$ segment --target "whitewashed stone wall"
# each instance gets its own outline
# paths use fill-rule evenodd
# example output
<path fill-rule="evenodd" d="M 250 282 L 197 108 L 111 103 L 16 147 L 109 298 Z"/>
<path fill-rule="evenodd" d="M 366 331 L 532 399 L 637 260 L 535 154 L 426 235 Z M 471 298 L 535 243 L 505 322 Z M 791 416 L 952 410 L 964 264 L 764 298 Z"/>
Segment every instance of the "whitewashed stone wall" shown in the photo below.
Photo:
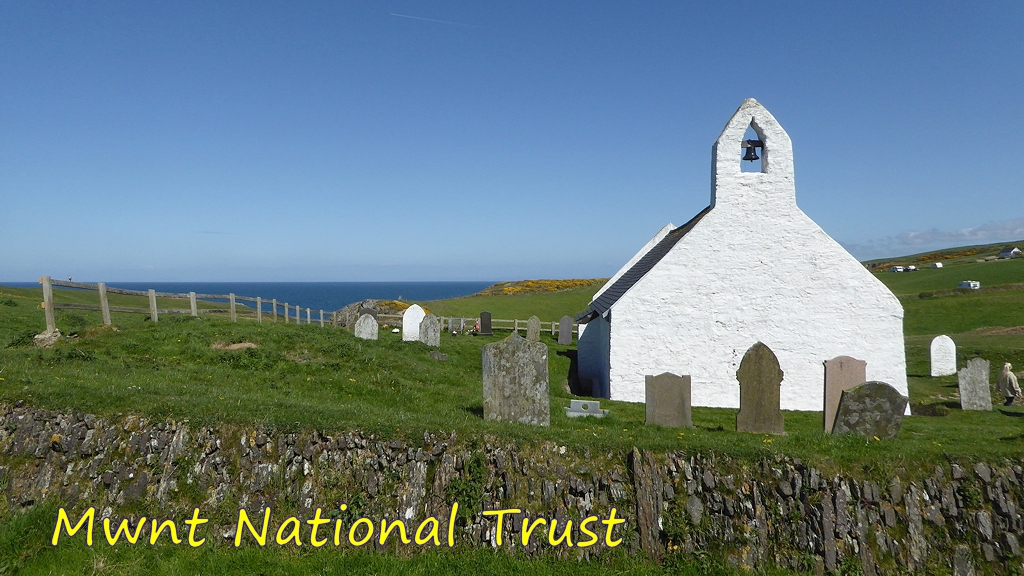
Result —
<path fill-rule="evenodd" d="M 746 350 L 759 340 L 775 351 L 785 375 L 781 392 L 782 409 L 821 410 L 823 405 L 823 361 L 843 354 L 867 360 L 867 379 L 887 382 L 907 396 L 907 387 L 901 304 L 889 290 L 796 206 L 791 140 L 772 115 L 753 99 L 747 100 L 728 123 L 713 148 L 712 210 L 643 278 L 614 304 L 610 329 L 609 382 L 612 400 L 644 402 L 644 375 L 666 372 L 691 375 L 693 406 L 739 407 L 739 387 L 734 375 Z M 740 171 L 741 143 L 745 131 L 752 123 L 764 144 L 761 173 L 744 173 Z"/>

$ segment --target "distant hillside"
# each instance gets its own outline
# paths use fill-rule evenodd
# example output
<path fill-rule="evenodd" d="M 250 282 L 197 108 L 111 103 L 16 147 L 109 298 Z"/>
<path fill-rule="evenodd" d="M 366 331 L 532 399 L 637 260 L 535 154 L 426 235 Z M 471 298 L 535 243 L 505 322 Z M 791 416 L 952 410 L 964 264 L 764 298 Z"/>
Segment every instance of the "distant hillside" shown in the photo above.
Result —
<path fill-rule="evenodd" d="M 979 259 L 996 257 L 1003 248 L 1017 246 L 1024 250 L 1024 239 L 1019 241 L 959 247 L 927 252 L 904 256 L 870 260 L 862 263 L 871 268 L 889 267 L 896 265 L 913 265 L 930 264 L 934 262 L 953 263 L 974 262 Z"/>
<path fill-rule="evenodd" d="M 596 284 L 602 284 L 608 280 L 606 277 L 597 279 L 576 279 L 554 280 L 529 280 L 505 282 L 500 282 L 491 286 L 473 296 L 497 295 L 530 294 L 553 292 L 578 288 Z"/>

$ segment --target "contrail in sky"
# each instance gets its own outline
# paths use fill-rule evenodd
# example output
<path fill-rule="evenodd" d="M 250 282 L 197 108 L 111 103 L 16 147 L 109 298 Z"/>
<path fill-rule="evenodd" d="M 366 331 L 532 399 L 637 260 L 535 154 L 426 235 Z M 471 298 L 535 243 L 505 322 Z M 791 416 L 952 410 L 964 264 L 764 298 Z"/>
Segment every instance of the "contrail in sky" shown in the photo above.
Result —
<path fill-rule="evenodd" d="M 479 26 L 463 23 L 433 19 L 408 15 L 393 13 L 389 14 L 393 16 L 419 20 L 438 23 L 467 27 L 475 28 L 479 28 Z"/>

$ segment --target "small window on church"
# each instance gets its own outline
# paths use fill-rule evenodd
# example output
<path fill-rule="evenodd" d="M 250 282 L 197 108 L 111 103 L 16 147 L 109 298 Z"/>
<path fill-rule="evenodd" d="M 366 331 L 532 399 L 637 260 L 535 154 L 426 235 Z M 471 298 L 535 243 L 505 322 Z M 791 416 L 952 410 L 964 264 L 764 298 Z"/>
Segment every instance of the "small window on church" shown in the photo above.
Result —
<path fill-rule="evenodd" d="M 764 148 L 762 140 L 752 125 L 747 128 L 741 143 L 741 155 L 740 164 L 741 172 L 763 172 L 763 164 Z"/>

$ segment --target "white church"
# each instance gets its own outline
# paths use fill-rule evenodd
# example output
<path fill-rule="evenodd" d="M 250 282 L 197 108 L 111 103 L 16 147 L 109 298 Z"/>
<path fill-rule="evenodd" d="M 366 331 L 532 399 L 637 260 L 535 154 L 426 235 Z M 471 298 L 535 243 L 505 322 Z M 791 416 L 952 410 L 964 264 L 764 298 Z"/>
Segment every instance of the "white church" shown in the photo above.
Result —
<path fill-rule="evenodd" d="M 667 372 L 691 376 L 692 406 L 739 407 L 739 391 L 736 372 L 745 352 L 759 340 L 775 352 L 785 376 L 780 389 L 782 410 L 823 410 L 824 362 L 842 354 L 866 361 L 867 379 L 888 382 L 904 395 L 908 394 L 903 333 L 903 309 L 898 299 L 851 255 L 800 210 L 796 203 L 792 141 L 776 120 L 758 101 L 748 98 L 732 116 L 712 148 L 711 204 L 682 226 L 666 225 L 596 293 L 587 310 L 579 316 L 578 368 L 580 381 L 592 385 L 593 396 L 633 402 L 645 401 L 645 376 Z M 740 157 L 760 152 L 760 172 L 742 172 Z M 743 139 L 749 127 L 756 133 L 757 139 Z"/>

